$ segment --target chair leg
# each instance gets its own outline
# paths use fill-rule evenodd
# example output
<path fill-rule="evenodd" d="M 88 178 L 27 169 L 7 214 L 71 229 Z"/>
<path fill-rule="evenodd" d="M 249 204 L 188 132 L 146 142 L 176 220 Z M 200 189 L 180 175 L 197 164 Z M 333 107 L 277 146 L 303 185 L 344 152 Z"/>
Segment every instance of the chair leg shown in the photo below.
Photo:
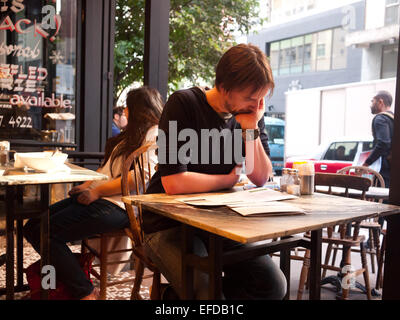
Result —
<path fill-rule="evenodd" d="M 351 248 L 349 247 L 344 247 L 343 245 L 344 261 L 344 266 L 351 266 Z M 349 293 L 349 288 L 342 286 L 342 299 L 347 301 Z M 346 274 L 342 275 L 345 276 L 345 275 Z"/>
<path fill-rule="evenodd" d="M 153 273 L 152 289 L 150 297 L 151 300 L 160 300 L 161 298 L 161 276 L 159 271 L 158 270 Z"/>
<path fill-rule="evenodd" d="M 375 254 L 374 252 L 375 248 L 375 244 L 374 233 L 372 229 L 369 229 L 369 238 L 368 242 L 369 244 L 369 248 L 368 250 L 370 255 L 371 263 L 371 272 L 374 273 L 375 273 Z"/>
<path fill-rule="evenodd" d="M 380 257 L 380 229 L 375 229 L 373 230 L 374 238 L 374 244 L 376 256 L 377 269 Z"/>
<path fill-rule="evenodd" d="M 335 266 L 337 253 L 338 249 L 338 247 L 336 244 L 333 248 L 333 254 L 331 264 L 333 266 Z"/>
<path fill-rule="evenodd" d="M 87 242 L 87 239 L 83 239 L 81 242 L 81 254 L 85 254 L 87 251 L 87 249 L 84 244 L 88 243 Z"/>
<path fill-rule="evenodd" d="M 136 260 L 135 275 L 134 284 L 132 289 L 131 300 L 142 300 L 142 298 L 140 295 L 140 291 L 141 285 L 143 278 L 144 270 L 144 266 L 143 262 L 139 259 L 134 259 Z"/>
<path fill-rule="evenodd" d="M 368 300 L 371 300 L 371 291 L 369 277 L 368 267 L 366 255 L 366 251 L 363 243 L 360 243 L 360 249 L 361 255 L 362 267 L 364 270 L 363 274 L 367 295 Z"/>
<path fill-rule="evenodd" d="M 327 265 L 329 264 L 329 260 L 332 252 L 332 245 L 330 242 L 327 247 L 325 258 L 325 260 L 324 264 Z M 323 270 L 322 274 L 321 279 L 324 279 L 326 276 L 327 269 L 325 268 L 323 268 Z"/>
<path fill-rule="evenodd" d="M 304 288 L 307 281 L 309 268 L 310 266 L 310 251 L 311 250 L 307 249 L 304 256 L 303 266 L 302 267 L 300 277 L 298 291 L 297 296 L 297 300 L 301 300 Z"/>
<path fill-rule="evenodd" d="M 107 237 L 103 235 L 101 235 L 100 240 L 100 300 L 106 300 L 107 294 L 107 262 L 108 258 L 107 245 Z"/>
<path fill-rule="evenodd" d="M 384 234 L 382 241 L 382 245 L 379 257 L 378 266 L 377 276 L 376 283 L 376 289 L 379 290 L 382 286 L 383 279 L 382 275 L 384 259 L 386 244 L 386 237 Z"/>

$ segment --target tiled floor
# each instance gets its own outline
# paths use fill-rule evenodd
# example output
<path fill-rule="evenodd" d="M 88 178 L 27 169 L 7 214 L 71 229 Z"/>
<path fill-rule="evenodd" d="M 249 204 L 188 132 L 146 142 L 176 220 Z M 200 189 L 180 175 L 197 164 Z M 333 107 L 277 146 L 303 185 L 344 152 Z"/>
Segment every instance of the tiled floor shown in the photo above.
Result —
<path fill-rule="evenodd" d="M 126 283 L 107 288 L 107 299 L 114 300 L 126 300 L 130 299 L 131 289 L 132 287 L 131 283 Z M 290 299 L 296 300 L 297 295 L 297 291 L 302 263 L 301 261 L 292 260 L 291 265 L 291 282 Z M 39 255 L 34 251 L 28 243 L 24 242 L 24 267 L 28 266 L 32 263 L 39 259 Z M 334 287 L 330 285 L 322 286 L 321 293 L 321 300 L 334 300 L 336 295 Z M 149 299 L 149 288 L 152 280 L 148 279 L 142 283 L 141 293 L 144 298 Z M 367 296 L 356 289 L 351 291 L 350 298 L 352 300 L 365 300 Z M 110 281 L 115 281 L 122 278 L 134 276 L 134 272 L 129 270 L 128 271 L 122 272 L 116 276 L 110 276 Z M 5 287 L 5 267 L 4 265 L 0 267 L 0 287 Z M 352 260 L 356 268 L 360 268 L 360 262 L 359 253 L 352 253 Z M 0 236 L 0 255 L 5 254 L 5 238 Z M 370 272 L 370 279 L 371 287 L 374 287 L 375 283 L 376 275 Z M 21 299 L 26 296 L 27 292 L 16 294 L 16 299 Z M 71 247 L 74 252 L 79 252 L 80 248 L 79 244 Z M 303 299 L 308 299 L 308 291 L 304 290 Z M 362 276 L 361 276 L 356 279 L 362 284 L 364 283 Z M 273 257 L 275 262 L 279 263 L 279 257 Z M 95 279 L 93 279 L 96 286 L 99 286 L 99 282 Z M 0 300 L 4 300 L 6 296 L 0 296 Z M 380 299 L 380 297 L 373 297 L 373 299 Z M 334 274 L 334 271 L 329 274 Z M 369 257 L 368 260 L 370 262 Z"/>

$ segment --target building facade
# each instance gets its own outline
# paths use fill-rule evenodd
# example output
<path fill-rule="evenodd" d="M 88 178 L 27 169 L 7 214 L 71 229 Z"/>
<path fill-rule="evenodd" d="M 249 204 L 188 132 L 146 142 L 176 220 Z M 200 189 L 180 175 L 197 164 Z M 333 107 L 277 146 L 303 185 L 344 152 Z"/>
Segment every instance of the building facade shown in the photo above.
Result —
<path fill-rule="evenodd" d="M 260 47 L 268 55 L 274 73 L 276 85 L 273 97 L 266 103 L 268 115 L 284 118 L 285 108 L 285 92 L 295 90 L 336 85 L 340 84 L 394 77 L 397 69 L 397 52 L 399 28 L 398 24 L 399 0 L 375 0 L 357 1 L 345 0 L 337 1 L 299 0 L 284 1 L 276 0 L 271 0 L 261 3 L 267 13 L 267 17 L 270 21 L 264 29 L 255 34 L 249 35 L 247 41 Z"/>

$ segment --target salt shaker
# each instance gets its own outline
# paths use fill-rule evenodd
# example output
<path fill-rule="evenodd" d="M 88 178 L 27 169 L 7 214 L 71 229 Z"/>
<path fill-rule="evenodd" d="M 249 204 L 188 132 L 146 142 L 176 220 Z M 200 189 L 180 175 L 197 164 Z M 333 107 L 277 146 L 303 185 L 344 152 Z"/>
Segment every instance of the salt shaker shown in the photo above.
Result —
<path fill-rule="evenodd" d="M 282 175 L 280 181 L 280 191 L 282 192 L 286 192 L 287 190 L 287 185 L 289 173 L 289 169 L 287 168 L 283 168 L 282 171 Z"/>
<path fill-rule="evenodd" d="M 297 169 L 291 169 L 290 172 L 289 180 L 287 186 L 287 193 L 297 196 L 300 196 L 300 181 Z"/>

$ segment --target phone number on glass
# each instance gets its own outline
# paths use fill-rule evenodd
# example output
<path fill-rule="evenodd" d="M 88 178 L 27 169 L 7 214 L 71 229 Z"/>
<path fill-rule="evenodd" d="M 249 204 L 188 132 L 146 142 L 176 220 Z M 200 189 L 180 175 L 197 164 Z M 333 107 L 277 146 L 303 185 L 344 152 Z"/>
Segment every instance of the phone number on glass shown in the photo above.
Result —
<path fill-rule="evenodd" d="M 32 119 L 31 117 L 23 116 L 19 116 L 17 117 L 11 116 L 8 120 L 6 116 L 2 115 L 0 115 L 0 128 L 8 127 L 9 128 L 32 128 Z"/>

